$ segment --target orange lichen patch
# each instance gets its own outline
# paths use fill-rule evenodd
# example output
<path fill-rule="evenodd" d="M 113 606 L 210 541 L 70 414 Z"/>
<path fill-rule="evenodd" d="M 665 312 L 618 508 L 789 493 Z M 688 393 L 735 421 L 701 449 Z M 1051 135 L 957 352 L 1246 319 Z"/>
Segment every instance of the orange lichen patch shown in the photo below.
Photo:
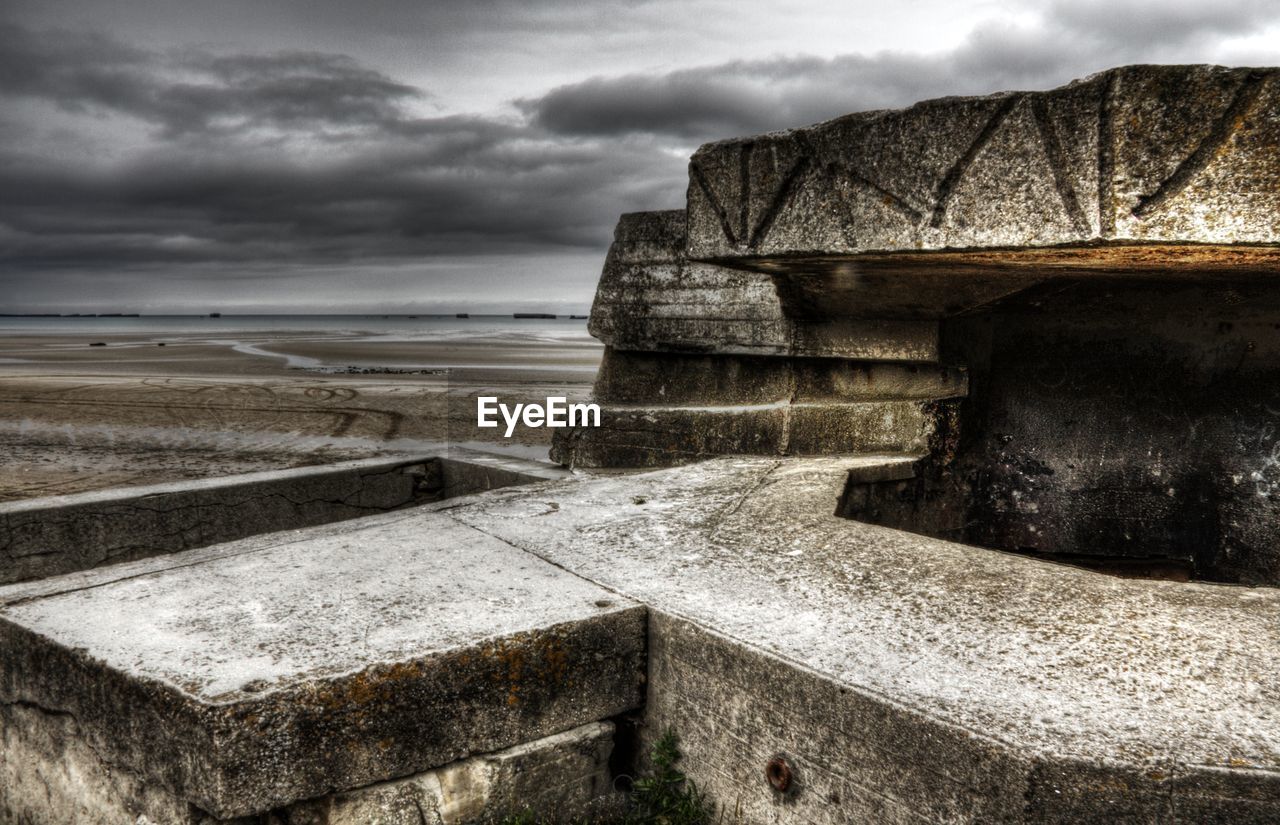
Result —
<path fill-rule="evenodd" d="M 562 639 L 558 634 L 521 634 L 514 637 L 495 641 L 480 649 L 480 656 L 493 661 L 496 665 L 490 672 L 490 677 L 504 686 L 507 693 L 507 705 L 512 706 L 519 704 L 528 687 L 534 684 L 546 688 L 563 686 L 569 666 L 569 658 Z"/>
<path fill-rule="evenodd" d="M 330 711 L 363 707 L 388 701 L 407 684 L 421 679 L 426 671 L 426 663 L 419 661 L 399 663 L 373 668 L 337 682 L 318 682 L 311 687 L 311 697 L 318 704 Z"/>

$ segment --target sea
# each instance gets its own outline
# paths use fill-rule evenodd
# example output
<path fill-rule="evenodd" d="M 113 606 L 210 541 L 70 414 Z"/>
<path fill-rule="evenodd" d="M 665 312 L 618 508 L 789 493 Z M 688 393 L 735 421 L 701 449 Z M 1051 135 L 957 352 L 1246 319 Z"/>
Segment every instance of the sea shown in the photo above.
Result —
<path fill-rule="evenodd" d="M 315 315 L 226 315 L 211 317 L 207 315 L 90 316 L 0 316 L 0 334 L 29 334 L 219 335 L 224 333 L 317 332 L 347 337 L 370 336 L 383 340 L 431 340 L 453 338 L 525 338 L 549 340 L 591 340 L 587 332 L 587 320 L 563 315 L 553 318 L 516 318 L 511 315 L 473 315 L 463 318 L 452 315 L 394 315 L 378 314 L 356 315 L 333 314 Z"/>

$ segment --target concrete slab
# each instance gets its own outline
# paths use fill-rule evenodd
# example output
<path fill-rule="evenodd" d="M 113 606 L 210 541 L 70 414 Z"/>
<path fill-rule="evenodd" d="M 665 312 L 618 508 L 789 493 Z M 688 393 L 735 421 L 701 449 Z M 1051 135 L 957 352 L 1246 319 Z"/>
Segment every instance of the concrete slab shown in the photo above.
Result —
<path fill-rule="evenodd" d="M 1280 70 L 1210 66 L 1127 66 L 1103 72 L 1054 90 L 925 101 L 901 110 L 862 112 L 806 128 L 708 144 L 691 159 L 688 207 L 689 255 L 694 259 L 734 265 L 746 258 L 777 264 L 778 270 L 811 275 L 820 259 L 898 251 L 900 268 L 922 252 L 1000 249 L 1004 260 L 1015 261 L 1022 249 L 1123 243 L 1128 253 L 1109 257 L 1112 266 L 1128 268 L 1168 265 L 1143 244 L 1274 244 L 1280 234 L 1275 153 L 1280 143 Z M 967 304 L 997 295 L 981 284 L 957 285 L 952 278 L 953 296 L 928 296 Z M 1273 249 L 1243 258 L 1274 272 L 1278 261 Z M 1190 259 L 1213 264 L 1213 250 L 1185 250 Z M 1108 257 L 1085 254 L 1078 263 L 1106 267 Z M 902 310 L 928 299 L 898 292 Z M 1027 264 L 1045 266 L 1047 258 L 1025 255 Z"/>
<path fill-rule="evenodd" d="M 690 774 L 723 804 L 753 822 L 943 821 L 1030 822 L 1109 817 L 1141 822 L 1268 822 L 1280 814 L 1280 589 L 1125 579 L 841 519 L 832 515 L 850 469 L 874 468 L 880 460 L 723 458 L 684 468 L 523 491 L 502 491 L 447 511 L 450 515 L 651 606 L 649 720 L 683 730 Z M 803 779 L 799 793 L 780 797 L 764 782 L 764 761 L 778 752 L 789 756 Z"/>
<path fill-rule="evenodd" d="M 403 775 L 542 737 L 634 708 L 641 702 L 645 609 L 436 512 L 417 510 L 293 533 L 138 562 L 126 574 L 112 567 L 6 589 L 0 616 L 0 702 L 72 719 L 85 742 L 105 762 L 221 818 L 245 815 Z"/>

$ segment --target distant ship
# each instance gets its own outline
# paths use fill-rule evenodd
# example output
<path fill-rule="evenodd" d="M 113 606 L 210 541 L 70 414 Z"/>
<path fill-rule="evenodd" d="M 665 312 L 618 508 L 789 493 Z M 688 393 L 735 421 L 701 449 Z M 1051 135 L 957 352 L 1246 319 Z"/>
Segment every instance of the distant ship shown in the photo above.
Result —
<path fill-rule="evenodd" d="M 221 313 L 217 312 L 213 312 L 209 314 L 210 319 L 211 318 L 219 318 L 221 317 Z"/>
<path fill-rule="evenodd" d="M 464 312 L 456 313 L 456 318 L 468 318 L 470 317 L 469 313 Z"/>
<path fill-rule="evenodd" d="M 554 314 L 542 313 L 514 313 L 512 318 L 519 319 L 555 319 L 558 317 Z"/>
<path fill-rule="evenodd" d="M 575 319 L 579 320 L 583 319 L 587 319 L 590 317 L 587 315 L 570 315 L 569 318 L 571 319 Z"/>

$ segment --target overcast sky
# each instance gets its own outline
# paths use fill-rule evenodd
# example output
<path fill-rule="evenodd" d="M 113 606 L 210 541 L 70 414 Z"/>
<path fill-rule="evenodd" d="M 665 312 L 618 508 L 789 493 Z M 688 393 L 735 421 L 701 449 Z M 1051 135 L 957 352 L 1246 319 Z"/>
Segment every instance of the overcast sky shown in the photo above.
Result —
<path fill-rule="evenodd" d="M 453 3 L 424 0 L 4 0 L 0 12 L 0 311 L 428 311 L 538 309 L 579 312 L 587 308 L 618 213 L 683 206 L 687 157 L 701 142 L 814 122 L 861 109 L 903 106 L 928 97 L 1051 87 L 1111 66 L 1137 62 L 1209 62 L 1236 65 L 1280 65 L 1280 0 L 1180 0 L 807 2 L 730 0 L 472 0 Z"/>

